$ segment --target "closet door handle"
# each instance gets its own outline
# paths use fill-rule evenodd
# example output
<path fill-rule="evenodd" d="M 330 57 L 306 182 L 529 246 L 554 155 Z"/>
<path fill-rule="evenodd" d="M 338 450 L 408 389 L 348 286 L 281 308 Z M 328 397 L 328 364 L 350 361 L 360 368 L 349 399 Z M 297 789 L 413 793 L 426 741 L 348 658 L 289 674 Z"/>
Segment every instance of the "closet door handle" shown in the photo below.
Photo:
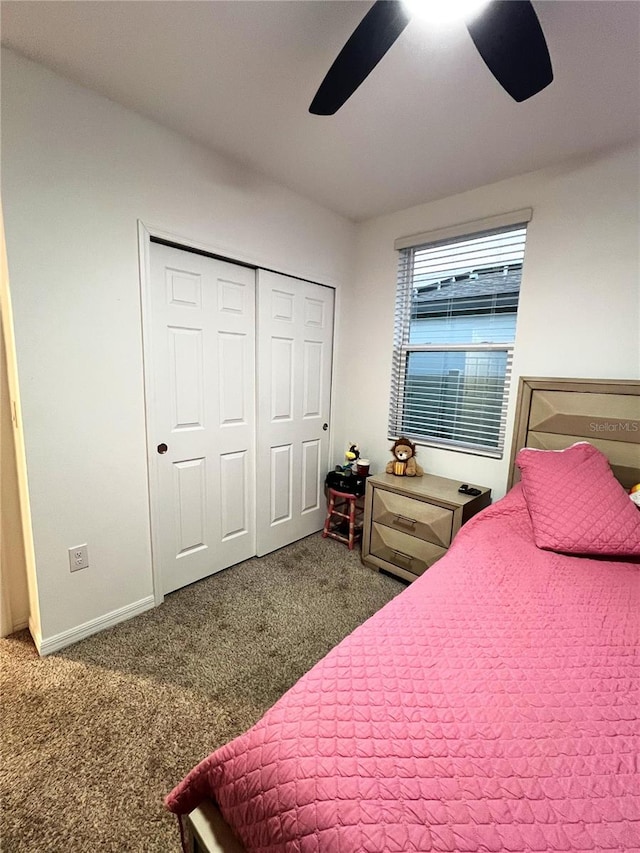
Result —
<path fill-rule="evenodd" d="M 166 443 L 160 443 L 157 447 L 157 452 L 162 455 L 166 453 L 168 449 L 168 447 Z"/>
<path fill-rule="evenodd" d="M 328 430 L 328 423 L 324 423 L 322 427 L 323 430 L 326 431 Z"/>

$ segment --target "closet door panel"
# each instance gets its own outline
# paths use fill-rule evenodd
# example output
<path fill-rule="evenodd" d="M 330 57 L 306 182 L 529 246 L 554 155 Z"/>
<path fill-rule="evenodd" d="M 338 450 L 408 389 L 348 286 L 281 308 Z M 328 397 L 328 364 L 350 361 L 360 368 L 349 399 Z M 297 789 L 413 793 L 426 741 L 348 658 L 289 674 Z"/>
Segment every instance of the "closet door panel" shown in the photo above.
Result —
<path fill-rule="evenodd" d="M 255 555 L 255 270 L 160 244 L 151 243 L 151 318 L 146 319 L 145 334 L 151 335 L 147 352 L 151 352 L 151 386 L 148 390 L 149 454 L 154 512 L 154 558 L 159 564 L 164 594 Z"/>
<path fill-rule="evenodd" d="M 326 512 L 323 485 L 328 463 L 330 404 L 333 334 L 334 294 L 333 289 L 259 269 L 258 276 L 257 369 L 258 405 L 257 456 L 257 553 L 261 555 L 322 529 Z"/>

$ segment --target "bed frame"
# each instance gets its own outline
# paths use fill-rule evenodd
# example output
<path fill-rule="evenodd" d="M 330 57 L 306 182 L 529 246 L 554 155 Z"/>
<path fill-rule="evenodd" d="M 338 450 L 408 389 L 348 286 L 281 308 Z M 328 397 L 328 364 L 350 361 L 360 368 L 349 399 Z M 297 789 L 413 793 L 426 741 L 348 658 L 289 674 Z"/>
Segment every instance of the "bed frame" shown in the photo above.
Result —
<path fill-rule="evenodd" d="M 519 472 L 514 463 L 518 451 L 525 446 L 542 449 L 561 450 L 578 441 L 589 441 L 606 455 L 617 478 L 626 489 L 640 482 L 640 380 L 599 380 L 521 377 L 520 381 L 510 461 L 509 488 L 519 480 Z M 185 826 L 189 853 L 247 853 L 235 836 L 213 803 L 205 802 L 185 819 Z"/>
<path fill-rule="evenodd" d="M 213 802 L 207 800 L 184 819 L 185 839 L 189 853 L 246 853 L 246 850 L 234 834 Z"/>
<path fill-rule="evenodd" d="M 510 463 L 509 488 L 519 480 L 519 472 L 514 463 L 517 452 L 524 447 L 553 450 L 561 450 L 578 441 L 589 441 L 606 455 L 617 479 L 627 490 L 640 481 L 640 381 L 531 378 L 523 376 L 520 380 Z"/>

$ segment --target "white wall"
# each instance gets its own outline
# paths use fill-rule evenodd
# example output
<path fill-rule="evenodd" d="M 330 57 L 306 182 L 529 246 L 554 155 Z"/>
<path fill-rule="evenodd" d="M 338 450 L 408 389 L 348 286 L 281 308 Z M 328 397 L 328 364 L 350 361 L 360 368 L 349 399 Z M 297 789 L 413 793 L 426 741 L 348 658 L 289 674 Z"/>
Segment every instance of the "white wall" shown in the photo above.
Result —
<path fill-rule="evenodd" d="M 380 471 L 390 457 L 387 436 L 388 393 L 390 384 L 397 254 L 392 246 L 396 238 L 530 206 L 535 211 L 528 232 L 514 358 L 515 378 L 510 399 L 508 435 L 513 421 L 518 375 L 608 378 L 640 378 L 640 181 L 640 153 L 637 145 L 529 174 L 365 222 L 359 227 L 355 279 L 345 296 L 345 318 L 350 319 L 338 371 L 337 446 L 358 440 L 364 456 L 370 456 L 373 471 Z M 428 472 L 491 487 L 496 498 L 505 492 L 510 444 L 502 461 L 426 447 L 419 449 L 419 458 Z"/>
<path fill-rule="evenodd" d="M 11 52 L 2 51 L 2 185 L 36 557 L 42 636 L 45 640 L 152 595 L 149 515 L 147 486 L 137 232 L 137 219 L 213 247 L 224 254 L 335 286 L 349 278 L 355 227 L 344 219 Z M 70 574 L 66 548 L 84 542 L 89 544 L 90 569 Z"/>

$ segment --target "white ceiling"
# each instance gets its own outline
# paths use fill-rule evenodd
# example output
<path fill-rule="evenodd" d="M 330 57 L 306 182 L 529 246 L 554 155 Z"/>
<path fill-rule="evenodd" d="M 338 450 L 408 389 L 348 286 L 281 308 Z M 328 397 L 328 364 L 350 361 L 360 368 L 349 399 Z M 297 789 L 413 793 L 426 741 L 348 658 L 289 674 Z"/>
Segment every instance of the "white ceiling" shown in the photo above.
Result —
<path fill-rule="evenodd" d="M 480 58 L 462 24 L 434 33 L 414 20 L 356 94 L 334 117 L 311 116 L 307 108 L 327 69 L 371 3 L 321 0 L 219 0 L 215 2 L 132 0 L 125 2 L 41 2 L 2 0 L 3 43 L 69 77 L 268 176 L 315 201 L 358 221 L 546 166 L 572 156 L 620 144 L 640 136 L 640 3 L 621 0 L 536 0 L 535 4 L 551 53 L 555 79 L 551 86 L 527 102 L 516 104 L 497 84 Z"/>

